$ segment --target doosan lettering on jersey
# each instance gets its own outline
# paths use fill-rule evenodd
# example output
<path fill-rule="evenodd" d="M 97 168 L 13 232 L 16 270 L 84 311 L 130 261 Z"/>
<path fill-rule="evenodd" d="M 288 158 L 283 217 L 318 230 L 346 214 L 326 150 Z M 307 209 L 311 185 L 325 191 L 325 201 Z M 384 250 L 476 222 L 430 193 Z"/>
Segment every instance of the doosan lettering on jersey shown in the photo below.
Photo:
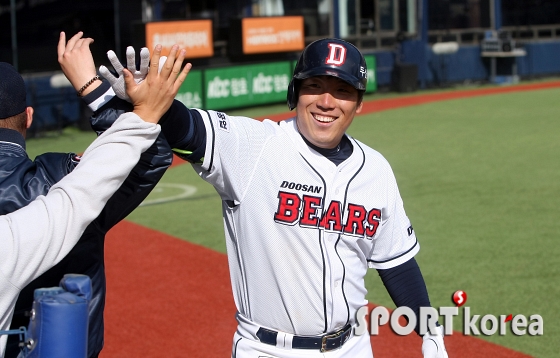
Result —
<path fill-rule="evenodd" d="M 321 193 L 322 187 L 320 186 L 314 185 L 310 185 L 297 183 L 285 181 L 284 180 L 280 186 L 282 188 L 294 189 L 300 191 L 317 193 Z"/>

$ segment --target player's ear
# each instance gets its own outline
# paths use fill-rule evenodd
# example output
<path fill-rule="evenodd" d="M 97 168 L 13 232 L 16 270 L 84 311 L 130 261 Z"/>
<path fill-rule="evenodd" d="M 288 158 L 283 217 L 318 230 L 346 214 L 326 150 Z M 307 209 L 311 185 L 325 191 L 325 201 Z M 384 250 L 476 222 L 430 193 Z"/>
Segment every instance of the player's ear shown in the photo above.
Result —
<path fill-rule="evenodd" d="M 34 109 L 31 107 L 27 107 L 26 110 L 26 117 L 27 115 L 26 122 L 26 129 L 29 129 L 33 121 L 33 117 Z"/>
<path fill-rule="evenodd" d="M 360 113 L 362 109 L 363 105 L 363 91 L 360 91 L 358 96 L 358 100 L 357 104 L 356 113 Z"/>

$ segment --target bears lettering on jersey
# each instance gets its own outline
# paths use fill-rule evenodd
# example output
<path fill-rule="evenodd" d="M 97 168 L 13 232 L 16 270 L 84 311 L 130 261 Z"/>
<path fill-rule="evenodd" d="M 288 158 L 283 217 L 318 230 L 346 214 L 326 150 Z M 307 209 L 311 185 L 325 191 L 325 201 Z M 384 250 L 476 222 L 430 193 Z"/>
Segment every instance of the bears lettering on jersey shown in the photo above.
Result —
<path fill-rule="evenodd" d="M 322 228 L 328 231 L 335 232 L 343 234 L 372 239 L 376 232 L 381 220 L 381 210 L 376 208 L 367 210 L 364 206 L 350 203 L 342 210 L 342 203 L 338 201 L 331 201 L 324 211 L 323 208 L 322 197 L 310 195 L 300 195 L 295 193 L 279 191 L 278 196 L 278 209 L 274 215 L 274 219 L 276 223 L 287 225 L 295 225 L 299 223 L 300 227 L 311 228 Z"/>

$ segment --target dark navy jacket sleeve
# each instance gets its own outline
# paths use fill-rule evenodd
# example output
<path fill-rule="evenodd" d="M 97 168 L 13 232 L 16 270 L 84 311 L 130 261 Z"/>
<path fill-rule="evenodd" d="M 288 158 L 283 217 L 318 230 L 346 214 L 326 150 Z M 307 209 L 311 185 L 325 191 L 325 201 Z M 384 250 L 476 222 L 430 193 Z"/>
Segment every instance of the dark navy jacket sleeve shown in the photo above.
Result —
<path fill-rule="evenodd" d="M 155 142 L 147 151 L 142 154 L 138 163 L 134 168 L 121 187 L 111 198 L 100 215 L 94 222 L 100 231 L 104 233 L 129 214 L 141 203 L 156 185 L 172 162 L 172 152 L 163 134 L 160 134 Z M 116 119 L 121 114 L 127 111 L 131 111 L 132 107 L 129 103 L 116 98 L 106 105 L 111 107 L 94 114 L 91 121 L 92 127 L 96 132 L 101 132 L 108 128 Z M 119 154 L 115 153 L 117 159 Z"/>

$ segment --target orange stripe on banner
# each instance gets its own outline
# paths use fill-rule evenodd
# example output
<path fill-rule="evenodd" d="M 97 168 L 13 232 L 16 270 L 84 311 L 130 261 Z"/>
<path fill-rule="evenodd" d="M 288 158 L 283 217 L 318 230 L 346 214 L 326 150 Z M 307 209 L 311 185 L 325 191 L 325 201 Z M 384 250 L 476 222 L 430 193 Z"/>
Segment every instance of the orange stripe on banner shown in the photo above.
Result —
<path fill-rule="evenodd" d="M 100 357 L 104 358 L 139 357 L 162 357 L 217 358 L 230 357 L 233 337 L 236 327 L 234 302 L 231 289 L 226 255 L 211 250 L 124 220 L 108 233 L 106 241 L 107 300 L 105 314 L 105 347 Z M 465 336 L 457 332 L 445 338 L 450 358 L 528 358 L 529 356 L 473 337 Z M 371 338 L 375 358 L 421 358 L 421 339 L 414 333 L 408 336 L 397 336 L 386 326 L 381 326 L 380 335 Z"/>

